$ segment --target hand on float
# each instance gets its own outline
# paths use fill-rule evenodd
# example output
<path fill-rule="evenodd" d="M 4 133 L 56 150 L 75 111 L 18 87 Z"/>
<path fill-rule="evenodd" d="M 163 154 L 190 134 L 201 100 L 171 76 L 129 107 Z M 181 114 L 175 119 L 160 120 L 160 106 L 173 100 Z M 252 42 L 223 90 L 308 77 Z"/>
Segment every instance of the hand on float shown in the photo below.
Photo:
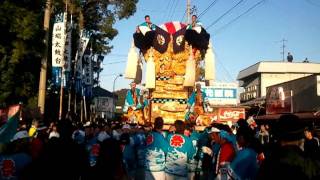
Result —
<path fill-rule="evenodd" d="M 209 155 L 209 156 L 213 156 L 213 151 L 209 148 L 205 146 L 202 146 L 202 152 Z"/>

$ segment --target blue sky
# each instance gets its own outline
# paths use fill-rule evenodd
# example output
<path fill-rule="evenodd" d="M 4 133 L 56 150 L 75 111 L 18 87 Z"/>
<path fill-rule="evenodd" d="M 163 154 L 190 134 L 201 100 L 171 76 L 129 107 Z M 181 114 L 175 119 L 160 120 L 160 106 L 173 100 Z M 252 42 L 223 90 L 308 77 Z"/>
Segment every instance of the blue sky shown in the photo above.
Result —
<path fill-rule="evenodd" d="M 289 41 L 286 42 L 285 55 L 288 51 L 293 54 L 295 62 L 300 62 L 307 57 L 312 62 L 320 63 L 320 0 L 266 0 L 248 13 L 241 17 L 236 21 L 227 26 L 225 25 L 262 0 L 243 0 L 239 5 L 207 30 L 211 34 L 211 38 L 216 54 L 216 75 L 217 81 L 224 82 L 235 82 L 239 71 L 259 61 L 267 60 L 272 61 L 282 61 L 282 44 L 280 41 L 284 38 Z M 136 25 L 144 21 L 144 16 L 147 14 L 151 16 L 151 21 L 156 24 L 159 25 L 169 21 L 185 21 L 184 15 L 186 7 L 186 0 L 139 0 L 136 13 L 128 19 L 117 22 L 115 26 L 119 32 L 118 36 L 111 43 L 114 47 L 111 53 L 105 57 L 104 62 L 100 85 L 110 91 L 113 89 L 113 82 L 116 75 L 125 71 L 127 56 L 132 39 L 132 35 L 135 30 Z M 205 28 L 214 22 L 223 14 L 241 0 L 217 0 L 215 4 L 199 19 Z M 198 16 L 215 0 L 191 0 L 191 5 L 196 7 Z M 122 77 L 117 79 L 115 86 L 116 90 L 129 87 L 129 81 Z"/>

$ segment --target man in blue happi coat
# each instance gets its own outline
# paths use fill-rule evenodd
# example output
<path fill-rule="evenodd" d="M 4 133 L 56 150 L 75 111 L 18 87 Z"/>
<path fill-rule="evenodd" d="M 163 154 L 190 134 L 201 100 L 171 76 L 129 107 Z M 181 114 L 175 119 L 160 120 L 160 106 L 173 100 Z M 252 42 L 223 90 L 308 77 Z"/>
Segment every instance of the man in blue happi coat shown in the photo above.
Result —
<path fill-rule="evenodd" d="M 190 115 L 193 114 L 196 118 L 200 115 L 207 111 L 206 110 L 207 98 L 205 92 L 201 91 L 201 85 L 202 84 L 198 83 L 196 85 L 196 90 L 193 92 L 192 93 L 188 100 L 187 107 L 188 111 L 185 118 L 186 120 L 190 120 Z"/>
<path fill-rule="evenodd" d="M 155 120 L 154 125 L 154 129 L 152 132 L 148 134 L 146 138 L 145 159 L 145 179 L 148 180 L 155 180 L 153 179 L 161 180 L 165 180 L 165 158 L 169 146 L 168 143 L 164 137 L 162 133 L 163 123 L 164 123 L 162 118 L 158 116 Z"/>
<path fill-rule="evenodd" d="M 188 164 L 192 159 L 194 156 L 196 152 L 195 148 L 192 143 L 192 139 L 191 138 L 184 135 L 185 125 L 183 121 L 179 120 L 178 120 L 174 122 L 176 130 L 174 134 L 169 134 L 167 138 L 167 140 L 169 143 L 169 147 L 168 152 L 166 158 L 166 163 L 165 167 L 166 177 L 167 180 L 181 179 L 186 180 L 188 179 Z"/>

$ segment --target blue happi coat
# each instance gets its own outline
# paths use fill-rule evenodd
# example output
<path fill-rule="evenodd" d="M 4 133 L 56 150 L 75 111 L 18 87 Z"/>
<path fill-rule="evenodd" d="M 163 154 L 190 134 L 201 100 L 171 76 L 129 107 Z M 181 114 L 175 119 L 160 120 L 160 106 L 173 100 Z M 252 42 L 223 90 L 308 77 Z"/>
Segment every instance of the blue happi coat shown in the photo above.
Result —
<path fill-rule="evenodd" d="M 190 108 L 190 110 L 186 113 L 185 118 L 186 120 L 190 120 L 189 119 L 190 114 L 194 112 L 194 108 L 196 101 L 197 92 L 195 91 L 193 91 L 187 102 L 187 103 Z M 203 108 L 205 112 L 206 110 L 205 102 L 209 101 L 208 100 L 206 95 L 205 92 L 201 91 L 202 94 Z"/>
<path fill-rule="evenodd" d="M 190 97 L 189 96 L 188 102 L 187 102 L 190 107 L 193 107 L 195 104 L 197 92 L 195 91 L 193 92 L 192 93 Z M 203 100 L 203 102 L 207 101 L 207 97 L 205 93 L 206 92 L 201 91 Z"/>
<path fill-rule="evenodd" d="M 201 146 L 200 148 L 198 142 L 201 135 L 201 134 L 195 131 L 191 133 L 190 137 L 192 141 L 192 144 L 195 150 L 195 152 L 191 159 L 189 160 L 188 167 L 189 172 L 194 172 L 198 170 L 200 166 L 199 165 L 200 153 L 202 153 L 201 150 Z"/>
<path fill-rule="evenodd" d="M 139 25 L 140 26 L 146 26 L 150 28 L 150 29 L 154 31 L 156 29 L 156 25 L 152 24 L 149 25 L 147 22 L 144 22 Z"/>
<path fill-rule="evenodd" d="M 138 167 L 144 167 L 145 159 L 145 155 L 146 141 L 146 137 L 144 133 L 142 132 L 138 132 L 140 133 L 136 133 L 133 138 L 134 140 L 134 146 L 136 151 L 137 157 L 137 163 Z"/>
<path fill-rule="evenodd" d="M 190 160 L 194 157 L 196 151 L 195 148 L 192 143 L 192 139 L 189 137 L 185 136 L 181 134 L 169 134 L 167 138 L 167 139 L 169 143 L 169 147 L 168 152 L 166 158 L 165 172 L 174 175 L 182 176 L 183 177 L 187 177 L 188 173 L 188 164 Z"/>
<path fill-rule="evenodd" d="M 145 170 L 150 171 L 158 172 L 160 171 L 164 171 L 165 167 L 165 157 L 169 147 L 168 143 L 162 134 L 162 133 L 156 131 L 152 131 L 146 138 L 145 160 Z"/>
<path fill-rule="evenodd" d="M 129 107 L 133 107 L 137 109 L 141 108 L 141 104 L 139 102 L 140 96 L 140 91 L 139 89 L 135 89 L 136 97 L 137 95 L 138 103 L 136 104 L 135 104 L 132 94 L 131 90 L 128 90 L 127 94 L 126 95 L 125 102 L 123 110 L 123 112 L 127 112 Z"/>

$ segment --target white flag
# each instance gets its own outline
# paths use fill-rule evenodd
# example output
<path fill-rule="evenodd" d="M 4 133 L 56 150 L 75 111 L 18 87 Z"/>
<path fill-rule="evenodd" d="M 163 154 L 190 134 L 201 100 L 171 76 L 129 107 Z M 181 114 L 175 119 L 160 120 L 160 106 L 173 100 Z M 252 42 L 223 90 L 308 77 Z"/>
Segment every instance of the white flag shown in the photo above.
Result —
<path fill-rule="evenodd" d="M 52 46 L 52 66 L 55 67 L 63 67 L 64 65 L 64 58 L 65 38 L 66 31 L 65 28 L 65 24 L 64 20 L 66 16 L 66 13 L 62 13 L 58 15 L 56 15 L 56 17 L 55 22 L 53 27 Z"/>

